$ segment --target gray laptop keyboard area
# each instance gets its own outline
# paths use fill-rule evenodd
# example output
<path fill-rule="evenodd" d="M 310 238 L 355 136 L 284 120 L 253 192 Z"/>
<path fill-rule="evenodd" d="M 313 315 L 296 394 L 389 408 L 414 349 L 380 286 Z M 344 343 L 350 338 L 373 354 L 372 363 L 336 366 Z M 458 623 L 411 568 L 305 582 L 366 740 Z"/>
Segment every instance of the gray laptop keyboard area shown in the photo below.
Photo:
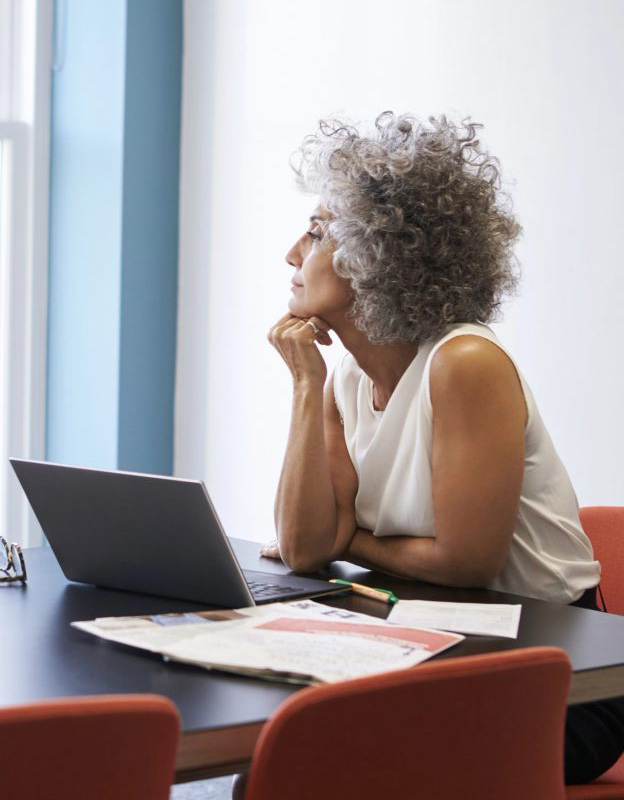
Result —
<path fill-rule="evenodd" d="M 290 595 L 299 591 L 296 587 L 281 585 L 255 580 L 247 580 L 249 589 L 256 600 L 265 600 L 272 597 L 278 598 L 282 596 Z"/>

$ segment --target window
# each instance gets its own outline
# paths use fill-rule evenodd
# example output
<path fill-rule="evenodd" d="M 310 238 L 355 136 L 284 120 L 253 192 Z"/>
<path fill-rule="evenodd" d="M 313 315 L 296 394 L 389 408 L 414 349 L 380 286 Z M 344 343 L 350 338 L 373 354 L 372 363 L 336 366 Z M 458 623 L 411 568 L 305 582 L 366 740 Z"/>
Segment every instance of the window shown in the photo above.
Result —
<path fill-rule="evenodd" d="M 45 327 L 47 291 L 47 225 L 49 102 L 52 21 L 51 4 L 40 0 L 0 0 L 0 528 L 7 538 L 25 545 L 39 544 L 41 535 L 8 461 L 8 457 L 42 458 L 44 454 L 45 349 Z"/>

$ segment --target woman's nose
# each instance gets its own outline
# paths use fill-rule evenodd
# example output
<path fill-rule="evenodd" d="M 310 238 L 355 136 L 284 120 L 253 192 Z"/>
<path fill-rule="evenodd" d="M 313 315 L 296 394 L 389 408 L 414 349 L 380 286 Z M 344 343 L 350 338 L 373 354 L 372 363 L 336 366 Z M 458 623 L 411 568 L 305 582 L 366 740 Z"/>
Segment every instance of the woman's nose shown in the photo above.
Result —
<path fill-rule="evenodd" d="M 302 262 L 300 254 L 300 248 L 297 242 L 286 254 L 286 261 L 290 266 L 295 267 L 300 266 Z"/>

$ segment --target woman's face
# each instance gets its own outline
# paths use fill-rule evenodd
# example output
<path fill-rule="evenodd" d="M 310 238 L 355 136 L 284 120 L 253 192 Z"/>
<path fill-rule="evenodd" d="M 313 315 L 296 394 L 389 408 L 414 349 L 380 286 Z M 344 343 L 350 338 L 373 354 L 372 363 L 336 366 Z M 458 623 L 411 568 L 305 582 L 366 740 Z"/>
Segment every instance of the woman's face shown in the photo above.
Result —
<path fill-rule="evenodd" d="M 322 206 L 318 206 L 312 213 L 307 230 L 290 249 L 286 256 L 287 263 L 296 269 L 292 281 L 292 294 L 288 306 L 291 313 L 296 316 L 306 318 L 313 316 L 318 316 L 330 323 L 343 316 L 352 303 L 352 295 L 349 281 L 338 276 L 333 269 L 332 262 L 335 247 L 328 239 L 322 241 L 327 222 L 331 217 L 328 211 Z"/>

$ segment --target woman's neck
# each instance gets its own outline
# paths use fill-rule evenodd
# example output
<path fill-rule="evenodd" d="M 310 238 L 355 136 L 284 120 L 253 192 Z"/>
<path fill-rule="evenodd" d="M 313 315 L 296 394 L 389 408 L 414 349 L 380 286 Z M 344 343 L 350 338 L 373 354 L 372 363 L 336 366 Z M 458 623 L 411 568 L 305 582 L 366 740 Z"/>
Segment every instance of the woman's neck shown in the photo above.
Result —
<path fill-rule="evenodd" d="M 404 373 L 418 352 L 418 343 L 408 342 L 386 345 L 373 345 L 364 334 L 355 327 L 350 320 L 334 328 L 344 347 L 353 355 L 361 369 L 366 373 L 373 383 L 373 395 L 375 408 L 380 411 L 385 408 L 393 392 Z"/>

